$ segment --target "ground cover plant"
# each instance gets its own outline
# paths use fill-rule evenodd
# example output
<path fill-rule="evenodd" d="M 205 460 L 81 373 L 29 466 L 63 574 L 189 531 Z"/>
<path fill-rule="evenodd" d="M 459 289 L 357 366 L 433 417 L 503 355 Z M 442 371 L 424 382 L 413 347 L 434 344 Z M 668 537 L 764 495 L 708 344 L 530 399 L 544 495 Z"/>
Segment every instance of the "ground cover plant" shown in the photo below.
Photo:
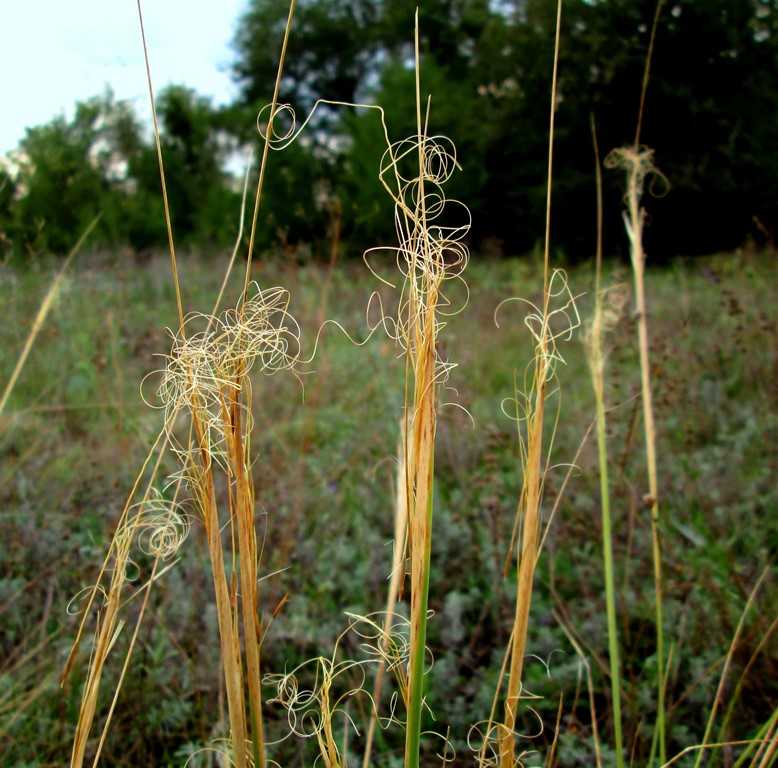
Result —
<path fill-rule="evenodd" d="M 176 317 L 162 259 L 140 266 L 113 255 L 82 255 L 52 311 L 3 418 L 3 752 L 9 765 L 67 763 L 79 699 L 78 685 L 58 686 L 75 625 L 59 607 L 90 583 L 143 452 L 160 421 L 140 400 L 137 383 L 157 365 L 154 354 L 167 343 L 163 328 Z M 657 413 L 666 504 L 675 512 L 665 537 L 666 607 L 674 651 L 668 695 L 669 753 L 701 739 L 722 662 L 749 591 L 763 568 L 775 559 L 775 356 L 774 261 L 764 253 L 742 253 L 677 264 L 672 270 L 647 271 L 659 379 Z M 260 404 L 254 419 L 269 425 L 254 437 L 256 484 L 263 486 L 262 510 L 267 512 L 266 572 L 288 569 L 265 580 L 265 614 L 291 595 L 270 629 L 266 665 L 275 671 L 330 650 L 344 626 L 343 612 L 382 610 L 391 565 L 393 460 L 401 398 L 397 392 L 404 376 L 390 341 L 375 336 L 359 349 L 335 333 L 326 338 L 327 360 L 308 381 L 305 407 L 296 385 L 268 378 L 273 405 Z M 540 279 L 535 264 L 472 260 L 470 316 L 453 318 L 448 329 L 449 355 L 460 362 L 450 381 L 476 420 L 475 429 L 461 412 L 445 408 L 438 428 L 436 544 L 430 605 L 436 612 L 428 644 L 436 657 L 428 696 L 439 723 L 450 723 L 455 734 L 488 707 L 494 662 L 506 647 L 510 618 L 509 585 L 501 577 L 516 497 L 516 444 L 499 402 L 511 390 L 513 371 L 504 365 L 504 348 L 531 351 L 521 327 L 493 327 L 493 309 L 519 287 Z M 219 657 L 204 531 L 195 524 L 184 557 L 156 586 L 137 654 L 104 749 L 105 765 L 182 764 L 189 744 L 207 744 L 220 718 L 218 669 L 202 661 Z M 533 703 L 550 729 L 529 747 L 543 747 L 554 725 L 561 692 L 568 703 L 558 749 L 559 764 L 591 764 L 591 727 L 587 696 L 575 700 L 581 666 L 558 620 L 587 643 L 601 733 L 606 739 L 610 720 L 599 530 L 599 491 L 594 444 L 589 437 L 551 527 L 535 584 L 528 649 L 551 666 L 528 661 L 529 689 L 546 698 Z M 623 314 L 610 335 L 608 402 L 621 405 L 608 418 L 618 604 L 622 644 L 625 741 L 629 744 L 652 697 L 652 660 L 650 531 L 638 513 L 645 484 L 640 479 L 641 451 L 634 432 L 639 384 L 632 316 Z M 279 262 L 255 268 L 256 278 L 288 285 L 302 332 L 315 333 L 323 295 L 343 326 L 360 329 L 369 289 L 358 265 L 296 267 Z M 774 640 L 767 642 L 744 678 L 726 737 L 750 736 L 775 706 Z M 580 384 L 568 387 L 556 439 L 561 457 L 573 457 L 594 413 L 583 343 L 567 345 L 565 374 Z M 5 325 L 4 350 L 18 349 L 52 273 L 42 264 L 31 271 L 3 275 L 16 326 Z M 775 616 L 775 584 L 768 584 L 736 650 L 730 694 Z M 211 297 L 212 263 L 189 260 L 188 300 Z M 629 277 L 625 267 L 605 263 L 605 282 L 622 282 Z M 114 354 L 105 322 L 122 302 Z M 569 273 L 570 283 L 591 287 L 591 271 L 583 266 Z M 546 493 L 554 500 L 565 469 L 548 474 Z M 354 387 L 349 409 L 341 407 L 343 390 Z M 111 354 L 123 375 L 116 389 Z M 9 371 L 14 359 L 8 352 L 2 370 Z"/>
<path fill-rule="evenodd" d="M 443 218 L 443 183 L 456 164 L 451 148 L 428 133 L 429 113 L 416 86 L 417 134 L 387 148 L 380 174 L 395 203 L 400 245 L 387 247 L 389 266 L 339 265 L 337 228 L 329 266 L 252 259 L 222 287 L 236 308 L 189 316 L 184 307 L 214 307 L 214 263 L 180 258 L 180 281 L 159 261 L 144 265 L 113 254 L 78 254 L 47 295 L 47 265 L 3 270 L 9 339 L 3 346 L 3 371 L 25 364 L 2 406 L 4 536 L 3 598 L 2 738 L 9 765 L 102 762 L 115 765 L 356 763 L 384 765 L 694 764 L 770 765 L 776 757 L 775 583 L 766 575 L 775 560 L 775 360 L 774 255 L 751 252 L 676 265 L 646 277 L 647 302 L 633 315 L 627 271 L 614 264 L 604 279 L 588 265 L 564 275 L 551 270 L 549 241 L 542 261 L 468 262 L 463 225 Z M 640 425 L 649 359 L 653 378 L 657 486 L 645 474 Z M 387 580 L 408 554 L 405 596 L 385 617 Z M 69 648 L 78 624 L 56 610 L 69 602 L 96 640 Z M 596 352 L 573 334 L 581 318 L 591 317 Z M 23 318 L 33 325 L 35 355 L 20 357 L 27 333 Z M 369 759 L 359 735 L 378 722 Z M 383 664 L 389 673 L 382 696 L 372 677 Z M 656 543 L 661 523 L 663 578 L 657 575 Z M 604 608 L 602 569 L 607 568 L 611 609 Z M 659 495 L 672 516 L 650 516 Z M 36 324 L 36 293 L 50 316 Z M 274 139 L 271 105 L 264 153 Z M 611 557 L 600 555 L 604 525 Z M 102 569 L 107 531 L 115 533 Z"/>

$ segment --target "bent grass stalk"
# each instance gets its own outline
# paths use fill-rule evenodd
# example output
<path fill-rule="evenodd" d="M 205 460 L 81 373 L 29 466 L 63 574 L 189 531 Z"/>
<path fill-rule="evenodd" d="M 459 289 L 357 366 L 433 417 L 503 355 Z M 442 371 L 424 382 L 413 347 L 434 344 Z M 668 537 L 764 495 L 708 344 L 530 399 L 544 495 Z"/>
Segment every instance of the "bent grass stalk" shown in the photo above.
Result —
<path fill-rule="evenodd" d="M 596 768 L 602 768 L 602 760 L 598 730 L 594 688 L 591 672 L 591 665 L 579 643 L 576 640 L 573 634 L 567 626 L 563 617 L 554 610 L 553 614 L 579 658 L 580 662 L 583 666 L 586 674 L 591 720 L 592 733 L 595 749 Z M 551 759 L 548 765 L 552 765 Z"/>
<path fill-rule="evenodd" d="M 719 733 L 719 740 L 715 742 L 709 741 L 718 709 L 723 700 L 727 679 L 738 644 L 743 633 L 748 615 L 755 604 L 757 595 L 762 586 L 767 580 L 771 572 L 769 566 L 763 571 L 750 593 L 743 608 L 727 653 L 723 661 L 723 667 L 714 697 L 705 732 L 701 743 L 684 748 L 668 761 L 662 764 L 662 768 L 667 768 L 674 764 L 687 754 L 696 753 L 695 768 L 699 768 L 706 753 L 713 753 L 707 765 L 714 766 L 719 750 L 725 747 L 741 746 L 746 747 L 732 764 L 733 768 L 740 768 L 747 764 L 752 768 L 768 768 L 778 760 L 778 707 L 774 708 L 752 739 L 730 740 L 726 741 L 722 738 L 730 717 L 732 709 L 739 700 L 741 685 L 751 665 L 766 644 L 778 623 L 778 619 L 773 621 L 759 643 L 734 689 L 729 695 L 730 703 Z"/>
<path fill-rule="evenodd" d="M 769 566 L 763 572 L 749 595 L 732 639 L 729 648 L 709 716 L 702 743 L 693 768 L 699 768 L 703 757 L 704 751 L 709 745 L 709 740 L 716 714 L 723 695 L 724 687 L 732 661 L 734 653 L 745 625 L 746 619 L 751 608 L 755 601 L 757 593 L 770 572 Z"/>
<path fill-rule="evenodd" d="M 36 315 L 29 333 L 9 379 L 0 398 L 0 416 L 2 414 L 24 366 L 36 339 L 50 310 L 56 296 L 65 273 L 70 264 L 99 221 L 99 214 L 88 226 L 65 259 L 56 276 L 49 287 Z"/>
<path fill-rule="evenodd" d="M 759 656 L 767 645 L 768 641 L 778 626 L 778 617 L 777 615 L 768 628 L 752 654 L 750 659 L 741 672 L 740 677 L 730 697 L 730 700 L 719 730 L 717 741 L 721 742 L 725 740 L 725 735 L 729 726 L 744 685 L 751 668 Z"/>

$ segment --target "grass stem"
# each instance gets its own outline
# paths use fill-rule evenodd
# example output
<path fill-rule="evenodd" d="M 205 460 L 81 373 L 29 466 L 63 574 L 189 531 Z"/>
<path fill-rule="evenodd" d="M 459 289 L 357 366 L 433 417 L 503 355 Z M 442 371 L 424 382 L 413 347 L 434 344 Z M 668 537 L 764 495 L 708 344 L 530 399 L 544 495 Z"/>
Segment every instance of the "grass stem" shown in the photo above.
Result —
<path fill-rule="evenodd" d="M 618 634 L 616 615 L 613 557 L 612 526 L 609 486 L 609 475 L 604 394 L 605 355 L 602 348 L 603 336 L 605 330 L 602 303 L 602 224 L 603 220 L 602 181 L 595 125 L 593 115 L 591 123 L 596 165 L 597 207 L 597 242 L 595 288 L 595 305 L 593 322 L 588 335 L 589 347 L 589 362 L 596 402 L 596 414 L 601 503 L 603 560 L 605 576 L 607 621 L 612 705 L 612 717 L 617 766 L 623 768 L 624 763 L 621 708 L 621 681 Z"/>
<path fill-rule="evenodd" d="M 30 331 L 7 384 L 0 399 L 0 415 L 2 414 L 24 366 L 34 343 L 49 312 L 58 291 L 66 270 L 100 219 L 98 215 L 85 230 L 62 264 L 56 276 L 49 287 L 34 320 Z"/>
<path fill-rule="evenodd" d="M 627 191 L 625 197 L 627 208 L 623 215 L 630 246 L 631 261 L 633 270 L 638 337 L 643 418 L 648 484 L 648 492 L 642 500 L 649 511 L 652 534 L 652 555 L 654 574 L 657 680 L 656 738 L 660 764 L 666 763 L 665 663 L 662 577 L 658 475 L 656 449 L 656 431 L 653 402 L 647 304 L 645 293 L 645 254 L 642 241 L 645 212 L 640 203 L 647 174 L 658 174 L 653 165 L 653 154 L 652 150 L 627 147 L 612 151 L 605 161 L 607 167 L 625 169 L 627 180 Z"/>
<path fill-rule="evenodd" d="M 515 612 L 503 722 L 498 732 L 498 744 L 500 768 L 513 768 L 515 761 L 515 728 L 522 685 L 521 680 L 531 601 L 533 578 L 537 561 L 543 474 L 542 468 L 544 415 L 548 380 L 552 376 L 550 349 L 552 338 L 549 322 L 550 276 L 550 226 L 556 89 L 560 42 L 562 0 L 558 0 L 550 115 L 545 243 L 544 253 L 543 308 L 540 319 L 541 327 L 537 330 L 532 385 L 526 396 L 527 418 L 527 448 L 522 489 L 518 511 L 520 531 L 517 541 L 518 564 Z"/>

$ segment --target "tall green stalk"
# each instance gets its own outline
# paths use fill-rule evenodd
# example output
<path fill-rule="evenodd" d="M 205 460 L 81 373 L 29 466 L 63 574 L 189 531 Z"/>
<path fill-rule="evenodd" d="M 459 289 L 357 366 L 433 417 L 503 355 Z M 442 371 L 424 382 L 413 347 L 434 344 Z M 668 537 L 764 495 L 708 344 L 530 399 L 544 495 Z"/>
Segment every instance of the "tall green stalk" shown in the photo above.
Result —
<path fill-rule="evenodd" d="M 621 707 L 621 682 L 618 635 L 617 631 L 613 561 L 612 522 L 610 506 L 604 390 L 605 357 L 602 347 L 603 335 L 605 330 L 602 302 L 602 229 L 603 215 L 601 170 L 593 117 L 592 127 L 596 164 L 597 208 L 597 245 L 595 287 L 595 306 L 593 322 L 588 336 L 589 348 L 589 361 L 596 401 L 596 417 L 601 499 L 603 557 L 605 577 L 607 621 L 614 737 L 618 768 L 623 768 L 624 764 Z"/>
<path fill-rule="evenodd" d="M 418 768 L 419 762 L 421 727 L 424 696 L 424 677 L 428 605 L 430 573 L 431 537 L 427 535 L 420 565 L 420 580 L 412 594 L 411 657 L 409 661 L 409 692 L 405 762 L 405 768 Z M 432 479 L 433 461 L 431 455 L 429 469 L 429 494 L 425 521 L 427 529 L 431 531 L 433 509 L 432 496 Z"/>
<path fill-rule="evenodd" d="M 604 362 L 601 344 L 601 300 L 598 292 L 596 303 L 594 324 L 592 330 L 592 376 L 596 399 L 597 436 L 601 497 L 603 556 L 605 577 L 607 619 L 614 735 L 618 768 L 624 767 L 620 689 L 620 668 L 618 634 L 616 621 L 611 512 L 610 508 L 609 485 L 604 398 Z"/>

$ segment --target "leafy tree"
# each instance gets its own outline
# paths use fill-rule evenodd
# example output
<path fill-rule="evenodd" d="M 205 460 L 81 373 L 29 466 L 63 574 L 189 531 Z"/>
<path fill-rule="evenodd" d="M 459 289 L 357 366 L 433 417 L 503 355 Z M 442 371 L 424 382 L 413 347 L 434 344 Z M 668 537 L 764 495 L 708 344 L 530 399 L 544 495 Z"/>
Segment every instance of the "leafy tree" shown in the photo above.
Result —
<path fill-rule="evenodd" d="M 778 3 L 774 0 L 677 0 L 664 3 L 658 28 L 640 141 L 655 148 L 657 163 L 670 181 L 671 190 L 664 200 L 647 201 L 652 215 L 650 248 L 659 254 L 716 250 L 736 245 L 751 233 L 775 229 L 778 160 L 769 119 L 778 99 Z M 474 238 L 494 237 L 504 241 L 507 251 L 525 250 L 542 236 L 545 200 L 545 169 L 556 0 L 431 0 L 420 7 L 422 42 L 422 88 L 433 93 L 433 125 L 456 141 L 465 173 L 454 194 L 469 204 L 474 214 Z M 556 121 L 554 240 L 574 256 L 587 256 L 593 247 L 595 212 L 593 154 L 589 115 L 595 115 L 601 151 L 634 142 L 642 82 L 657 0 L 571 0 L 564 5 Z M 318 98 L 350 100 L 374 97 L 397 117 L 397 130 L 413 130 L 412 49 L 414 7 L 410 0 L 303 0 L 296 11 L 281 97 L 304 111 Z M 285 0 L 252 0 L 236 40 L 236 75 L 242 85 L 244 103 L 254 108 L 269 99 L 287 12 Z M 365 126 L 372 116 L 330 112 L 321 120 L 315 140 L 332 158 L 348 224 L 357 233 L 366 225 L 354 207 L 362 198 L 368 153 L 374 151 L 375 137 Z M 606 176 L 611 248 L 623 238 L 620 217 L 621 178 Z M 370 211 L 377 198 L 368 193 Z"/>
<path fill-rule="evenodd" d="M 72 121 L 60 115 L 47 124 L 29 129 L 15 156 L 16 174 L 0 192 L 0 221 L 8 239 L 13 239 L 17 248 L 63 252 L 69 249 L 92 219 L 101 212 L 100 226 L 91 239 L 92 244 L 114 245 L 125 242 L 140 250 L 167 246 L 167 236 L 156 147 L 150 132 L 144 129 L 130 104 L 115 101 L 110 92 L 78 104 Z M 228 115 L 212 108 L 208 100 L 181 86 L 172 86 L 159 93 L 158 104 L 166 176 L 175 240 L 183 245 L 231 245 L 237 230 L 241 198 L 225 168 L 225 160 L 237 143 L 229 131 Z M 15 188 L 15 195 L 4 190 Z"/>
<path fill-rule="evenodd" d="M 220 112 L 213 108 L 209 100 L 182 86 L 171 86 L 160 93 L 157 103 L 167 187 L 174 235 L 178 243 L 223 245 L 232 241 L 237 227 L 237 218 L 240 207 L 240 196 L 231 187 L 224 163 L 236 145 L 224 124 Z M 133 173 L 139 184 L 139 201 L 156 198 L 158 209 L 161 205 L 160 181 L 155 148 L 150 146 L 137 155 Z"/>
<path fill-rule="evenodd" d="M 21 194 L 16 204 L 20 235 L 26 245 L 62 253 L 67 251 L 97 214 L 102 213 L 101 228 L 102 238 L 110 238 L 118 233 L 120 219 L 111 181 L 113 157 L 109 147 L 102 142 L 102 127 L 106 114 L 112 109 L 112 98 L 108 95 L 77 104 L 74 117 L 70 122 L 61 115 L 45 125 L 28 129 L 18 152 L 18 173 L 16 181 Z"/>
<path fill-rule="evenodd" d="M 7 253 L 11 250 L 14 234 L 15 226 L 14 206 L 13 206 L 16 189 L 16 185 L 12 176 L 4 169 L 0 167 L 0 258 L 4 258 Z"/>
<path fill-rule="evenodd" d="M 318 97 L 351 102 L 371 69 L 377 48 L 376 17 L 381 5 L 369 0 L 304 0 L 296 5 L 294 31 L 289 43 L 282 85 L 283 99 L 289 101 L 296 110 L 308 111 Z M 242 86 L 244 102 L 258 108 L 269 102 L 275 80 L 289 7 L 287 0 L 262 0 L 251 3 L 238 28 L 235 44 L 238 58 L 234 71 Z"/>

